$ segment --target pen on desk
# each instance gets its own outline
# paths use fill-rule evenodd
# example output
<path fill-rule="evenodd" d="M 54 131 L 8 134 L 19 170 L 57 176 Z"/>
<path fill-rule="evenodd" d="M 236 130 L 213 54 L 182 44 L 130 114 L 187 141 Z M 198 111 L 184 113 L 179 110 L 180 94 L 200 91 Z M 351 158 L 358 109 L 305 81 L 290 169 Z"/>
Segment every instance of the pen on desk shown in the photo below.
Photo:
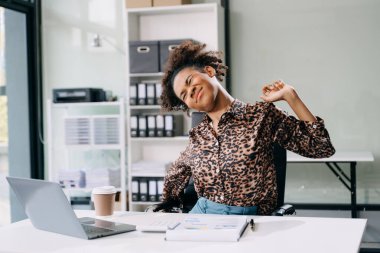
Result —
<path fill-rule="evenodd" d="M 250 223 L 251 230 L 254 231 L 255 230 L 255 226 L 254 219 L 251 219 L 249 223 Z"/>

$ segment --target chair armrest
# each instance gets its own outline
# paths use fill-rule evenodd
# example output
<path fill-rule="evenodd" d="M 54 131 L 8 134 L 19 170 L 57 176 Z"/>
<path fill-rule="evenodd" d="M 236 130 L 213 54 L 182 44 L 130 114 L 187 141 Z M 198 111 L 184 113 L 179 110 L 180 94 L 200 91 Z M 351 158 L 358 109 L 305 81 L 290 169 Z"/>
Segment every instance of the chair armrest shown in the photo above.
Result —
<path fill-rule="evenodd" d="M 278 216 L 291 215 L 296 214 L 295 209 L 293 206 L 293 205 L 288 204 L 284 204 L 284 205 L 275 210 L 272 214 L 272 216 Z"/>

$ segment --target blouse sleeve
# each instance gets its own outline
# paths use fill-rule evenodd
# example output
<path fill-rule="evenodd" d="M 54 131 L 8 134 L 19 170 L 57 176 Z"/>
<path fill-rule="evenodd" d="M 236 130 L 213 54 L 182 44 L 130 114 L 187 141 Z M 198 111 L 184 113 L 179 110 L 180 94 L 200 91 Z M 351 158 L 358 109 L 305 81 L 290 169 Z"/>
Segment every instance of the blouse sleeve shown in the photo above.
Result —
<path fill-rule="evenodd" d="M 327 130 L 324 125 L 324 122 L 321 118 L 317 117 L 317 121 L 313 122 L 299 120 L 292 116 L 290 116 L 278 108 L 272 103 L 268 103 L 268 110 L 269 112 L 268 117 L 272 122 L 272 134 L 273 140 L 286 149 L 306 157 L 313 158 L 324 158 L 332 156 L 335 152 L 335 150 L 332 144 Z"/>
<path fill-rule="evenodd" d="M 170 168 L 165 176 L 164 182 L 163 197 L 163 201 L 168 201 L 169 199 L 178 200 L 182 202 L 182 198 L 183 192 L 185 188 L 188 183 L 192 173 L 188 162 L 189 160 L 189 145 L 184 152 L 181 152 L 180 156 L 173 164 Z"/>

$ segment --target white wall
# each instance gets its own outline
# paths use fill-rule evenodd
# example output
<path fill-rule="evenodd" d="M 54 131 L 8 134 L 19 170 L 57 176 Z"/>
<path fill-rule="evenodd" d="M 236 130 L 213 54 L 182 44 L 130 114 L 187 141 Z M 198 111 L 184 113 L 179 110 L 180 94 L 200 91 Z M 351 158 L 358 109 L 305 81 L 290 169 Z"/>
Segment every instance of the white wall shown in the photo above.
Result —
<path fill-rule="evenodd" d="M 118 96 L 124 96 L 125 73 L 124 69 L 123 28 L 123 2 L 119 0 L 90 0 L 86 1 L 68 0 L 42 0 L 43 51 L 43 59 L 44 63 L 43 74 L 45 89 L 45 98 L 50 98 L 52 88 L 91 87 L 100 87 L 111 91 Z M 99 34 L 102 38 L 102 47 L 93 47 L 92 45 L 94 34 Z"/>
<path fill-rule="evenodd" d="M 47 128 L 46 99 L 52 98 L 52 88 L 67 88 L 84 87 L 101 88 L 111 91 L 114 96 L 125 97 L 125 69 L 124 30 L 123 18 L 124 12 L 123 1 L 115 0 L 42 0 L 43 64 L 44 102 L 45 121 L 44 130 L 47 138 Z M 97 33 L 101 39 L 101 47 L 93 47 L 93 39 Z M 45 164 L 48 165 L 48 149 L 45 145 Z M 50 173 L 45 165 L 45 174 L 47 179 Z M 49 145 L 45 137 L 45 143 Z"/>
<path fill-rule="evenodd" d="M 374 153 L 376 162 L 372 164 L 358 164 L 358 203 L 380 203 L 380 164 L 378 160 L 380 155 L 380 122 L 377 106 L 380 96 L 380 82 L 378 76 L 380 72 L 380 14 L 380 0 L 331 0 L 315 1 L 293 0 L 270 0 L 266 1 L 254 0 L 231 0 L 230 7 L 232 92 L 235 97 L 247 102 L 259 100 L 260 89 L 263 84 L 278 79 L 282 79 L 295 87 L 312 112 L 324 119 L 334 144 L 337 150 L 368 150 Z M 327 168 L 319 166 L 291 165 L 288 170 L 287 201 L 304 202 L 349 202 L 349 193 Z M 289 110 L 285 105 L 280 103 L 279 106 Z"/>

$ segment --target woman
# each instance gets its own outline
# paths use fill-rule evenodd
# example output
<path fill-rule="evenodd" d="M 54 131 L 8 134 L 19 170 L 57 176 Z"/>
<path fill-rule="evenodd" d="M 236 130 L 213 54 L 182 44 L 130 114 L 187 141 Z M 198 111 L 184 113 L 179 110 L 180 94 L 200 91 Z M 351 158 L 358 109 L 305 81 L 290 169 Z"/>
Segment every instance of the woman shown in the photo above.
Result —
<path fill-rule="evenodd" d="M 189 109 L 205 112 L 206 116 L 200 124 L 190 130 L 189 135 L 190 141 L 187 147 L 169 170 L 165 178 L 163 194 L 164 202 L 155 209 L 156 211 L 180 204 L 183 191 L 192 175 L 195 188 L 199 198 L 196 204 L 190 213 L 196 213 L 268 215 L 276 208 L 277 192 L 276 185 L 276 176 L 273 158 L 273 144 L 277 143 L 286 149 L 307 157 L 316 158 L 328 157 L 334 154 L 335 150 L 330 141 L 328 133 L 324 126 L 323 120 L 313 115 L 298 96 L 294 88 L 281 81 L 277 81 L 270 85 L 263 86 L 261 98 L 265 101 L 254 104 L 246 104 L 232 97 L 222 86 L 220 82 L 225 74 L 227 67 L 223 65 L 218 52 L 204 50 L 205 45 L 190 41 L 186 41 L 171 53 L 163 80 L 162 107 L 168 111 L 177 110 L 189 111 Z M 271 103 L 281 100 L 287 101 L 299 119 L 287 115 Z"/>

